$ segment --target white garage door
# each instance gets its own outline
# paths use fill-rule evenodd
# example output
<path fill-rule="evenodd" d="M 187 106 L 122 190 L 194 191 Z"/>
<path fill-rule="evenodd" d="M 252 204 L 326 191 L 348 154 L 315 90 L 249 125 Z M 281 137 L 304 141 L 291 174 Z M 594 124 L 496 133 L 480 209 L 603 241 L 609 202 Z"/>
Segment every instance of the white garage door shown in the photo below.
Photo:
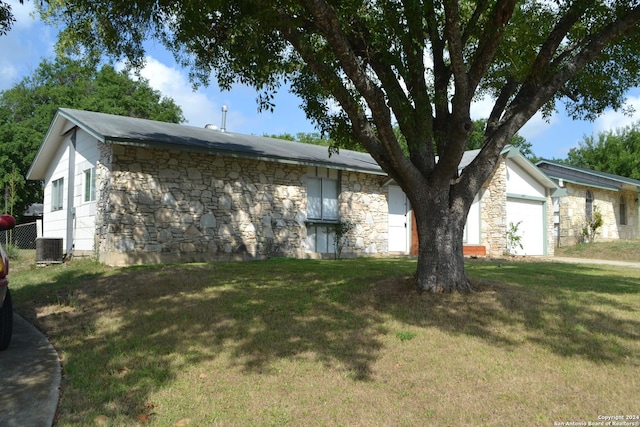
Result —
<path fill-rule="evenodd" d="M 510 230 L 510 224 L 519 224 L 517 233 L 521 238 L 520 242 L 524 248 L 516 247 L 511 251 L 518 255 L 545 255 L 544 248 L 545 235 L 543 202 L 522 199 L 508 198 L 507 203 L 507 230 Z"/>

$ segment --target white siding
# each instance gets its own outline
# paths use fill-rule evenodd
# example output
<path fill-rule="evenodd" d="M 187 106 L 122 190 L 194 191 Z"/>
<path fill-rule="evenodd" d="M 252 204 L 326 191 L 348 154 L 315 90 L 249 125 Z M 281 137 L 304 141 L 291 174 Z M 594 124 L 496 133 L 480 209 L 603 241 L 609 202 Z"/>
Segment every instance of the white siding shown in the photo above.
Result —
<path fill-rule="evenodd" d="M 517 165 L 512 162 L 507 161 L 507 194 L 513 195 L 544 198 L 546 197 L 546 191 L 544 186 L 537 181 L 533 179 L 533 177 Z"/>
<path fill-rule="evenodd" d="M 66 238 L 66 215 L 68 204 L 67 196 L 69 149 L 69 137 L 67 137 L 56 153 L 50 164 L 51 166 L 46 175 L 44 191 L 44 202 L 43 213 L 44 217 L 43 224 L 43 233 L 42 237 L 49 238 Z M 62 177 L 64 181 L 63 198 L 63 210 L 52 211 L 52 182 Z"/>
<path fill-rule="evenodd" d="M 80 251 L 92 251 L 94 247 L 95 225 L 96 201 L 84 202 L 85 186 L 85 181 L 84 172 L 89 169 L 95 168 L 100 155 L 96 140 L 83 131 L 78 131 L 76 143 L 75 170 L 75 186 L 74 195 L 75 217 L 74 226 L 75 244 L 74 249 Z"/>
<path fill-rule="evenodd" d="M 72 131 L 66 137 L 51 162 L 51 168 L 46 174 L 44 194 L 43 238 L 63 238 L 63 248 L 68 248 L 67 238 L 70 230 L 74 239 L 74 250 L 87 251 L 93 250 L 94 246 L 96 201 L 84 202 L 84 171 L 91 168 L 95 168 L 99 157 L 97 141 L 85 132 L 78 129 L 76 137 L 76 149 L 75 156 L 69 156 L 73 147 L 71 140 Z M 52 211 L 52 182 L 60 178 L 64 178 L 63 201 L 63 210 Z M 75 157 L 73 188 L 73 197 L 70 202 L 68 188 L 70 183 L 69 174 L 69 159 Z M 70 215 L 75 213 L 74 221 L 68 221 Z M 68 224 L 72 224 L 73 230 L 67 229 Z"/>

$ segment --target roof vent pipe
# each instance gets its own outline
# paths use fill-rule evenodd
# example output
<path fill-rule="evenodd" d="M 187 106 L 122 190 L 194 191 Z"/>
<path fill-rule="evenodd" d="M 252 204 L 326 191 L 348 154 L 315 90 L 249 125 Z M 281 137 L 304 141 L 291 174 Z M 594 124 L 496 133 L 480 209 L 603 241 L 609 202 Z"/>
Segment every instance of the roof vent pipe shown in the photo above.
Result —
<path fill-rule="evenodd" d="M 227 131 L 226 130 L 226 114 L 228 110 L 227 106 L 223 104 L 222 109 L 222 122 L 220 131 L 223 132 Z"/>

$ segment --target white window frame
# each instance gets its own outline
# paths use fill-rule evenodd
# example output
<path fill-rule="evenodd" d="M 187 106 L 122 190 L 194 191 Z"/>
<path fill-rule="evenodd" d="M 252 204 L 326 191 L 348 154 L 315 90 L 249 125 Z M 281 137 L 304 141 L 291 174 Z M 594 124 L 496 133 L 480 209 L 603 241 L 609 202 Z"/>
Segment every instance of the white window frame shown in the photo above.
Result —
<path fill-rule="evenodd" d="M 339 223 L 339 205 L 340 183 L 340 175 L 338 170 L 319 167 L 309 167 L 307 178 L 307 229 L 306 248 L 308 252 L 325 253 L 330 253 L 334 252 L 335 238 L 335 232 L 332 225 Z"/>
<path fill-rule="evenodd" d="M 63 210 L 64 188 L 64 178 L 60 178 L 52 181 L 51 206 L 51 210 L 54 211 Z"/>
<path fill-rule="evenodd" d="M 323 168 L 313 168 L 316 172 L 307 178 L 307 220 L 314 221 L 338 222 L 339 218 L 339 177 L 337 171 Z"/>
<path fill-rule="evenodd" d="M 83 197 L 84 202 L 90 202 L 95 201 L 96 197 L 96 168 L 94 167 L 84 171 L 83 176 L 84 176 L 83 185 L 84 186 Z"/>

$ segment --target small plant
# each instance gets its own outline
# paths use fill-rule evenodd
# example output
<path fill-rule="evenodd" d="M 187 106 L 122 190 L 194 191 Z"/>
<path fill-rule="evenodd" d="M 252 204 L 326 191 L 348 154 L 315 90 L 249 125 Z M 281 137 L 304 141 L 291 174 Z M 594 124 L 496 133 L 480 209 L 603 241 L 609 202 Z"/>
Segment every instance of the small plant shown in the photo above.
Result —
<path fill-rule="evenodd" d="M 5 252 L 9 259 L 14 260 L 18 259 L 20 255 L 20 252 L 19 247 L 12 243 L 7 243 L 4 247 Z"/>
<path fill-rule="evenodd" d="M 594 206 L 593 212 L 590 219 L 587 219 L 586 223 L 582 230 L 582 235 L 585 242 L 589 243 L 593 243 L 597 234 L 598 230 L 604 223 L 602 215 L 597 206 Z"/>
<path fill-rule="evenodd" d="M 400 331 L 396 333 L 396 337 L 401 341 L 408 341 L 416 337 L 418 335 L 414 332 L 406 331 Z"/>
<path fill-rule="evenodd" d="M 353 222 L 347 220 L 338 222 L 333 228 L 334 234 L 334 248 L 335 258 L 339 259 L 346 240 L 346 236 L 350 230 L 356 226 Z"/>
<path fill-rule="evenodd" d="M 515 224 L 512 222 L 509 223 L 509 227 L 506 234 L 507 240 L 507 255 L 515 255 L 516 249 L 523 249 L 522 241 L 522 237 L 519 233 L 519 227 L 522 221 Z"/>
<path fill-rule="evenodd" d="M 272 237 L 268 237 L 263 235 L 259 235 L 258 240 L 259 244 L 262 249 L 262 251 L 266 258 L 271 258 L 273 254 L 274 250 L 274 240 Z"/>

